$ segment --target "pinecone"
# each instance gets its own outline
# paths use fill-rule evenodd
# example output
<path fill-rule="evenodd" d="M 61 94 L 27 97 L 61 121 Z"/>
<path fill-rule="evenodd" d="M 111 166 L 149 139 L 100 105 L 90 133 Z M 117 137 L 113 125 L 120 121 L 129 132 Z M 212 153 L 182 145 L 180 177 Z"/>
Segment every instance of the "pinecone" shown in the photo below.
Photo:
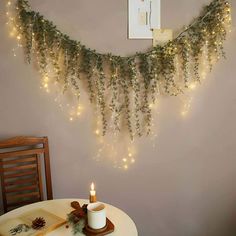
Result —
<path fill-rule="evenodd" d="M 32 228 L 36 230 L 38 230 L 42 228 L 46 225 L 46 221 L 43 219 L 45 218 L 39 217 L 37 218 L 36 219 L 32 221 Z"/>

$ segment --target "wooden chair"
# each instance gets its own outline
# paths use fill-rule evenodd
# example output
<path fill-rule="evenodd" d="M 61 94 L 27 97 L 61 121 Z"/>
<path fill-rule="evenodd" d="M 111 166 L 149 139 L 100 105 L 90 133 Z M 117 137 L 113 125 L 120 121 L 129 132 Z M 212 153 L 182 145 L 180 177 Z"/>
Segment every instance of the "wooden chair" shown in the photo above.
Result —
<path fill-rule="evenodd" d="M 48 138 L 46 137 L 24 137 L 20 136 L 6 140 L 0 141 L 0 173 L 3 202 L 4 212 L 7 212 L 18 207 L 35 202 L 44 200 L 44 188 L 42 178 L 42 172 L 45 172 L 45 177 L 47 196 L 47 200 L 53 199 L 50 165 Z M 44 163 L 44 171 L 42 171 L 41 167 Z"/>

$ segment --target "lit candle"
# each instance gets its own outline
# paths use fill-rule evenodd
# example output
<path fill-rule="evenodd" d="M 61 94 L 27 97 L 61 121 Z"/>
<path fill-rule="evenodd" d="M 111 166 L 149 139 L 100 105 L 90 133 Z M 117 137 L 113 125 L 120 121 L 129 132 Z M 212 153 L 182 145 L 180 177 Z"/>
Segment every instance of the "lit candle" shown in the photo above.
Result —
<path fill-rule="evenodd" d="M 91 186 L 90 194 L 91 196 L 95 196 L 96 195 L 95 186 L 94 188 L 94 183 L 92 183 Z"/>
<path fill-rule="evenodd" d="M 96 193 L 94 185 L 94 183 L 91 184 L 90 195 L 90 203 L 92 203 L 96 202 Z"/>

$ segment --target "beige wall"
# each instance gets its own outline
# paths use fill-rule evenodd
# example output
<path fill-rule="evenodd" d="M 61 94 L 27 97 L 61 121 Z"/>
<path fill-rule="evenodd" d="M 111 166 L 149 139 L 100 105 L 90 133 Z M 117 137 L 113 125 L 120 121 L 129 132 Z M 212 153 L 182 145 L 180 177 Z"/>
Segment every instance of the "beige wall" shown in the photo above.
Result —
<path fill-rule="evenodd" d="M 236 34 L 234 30 L 226 44 L 227 60 L 220 61 L 214 69 L 208 80 L 194 95 L 194 101 L 190 115 L 185 120 L 180 117 L 176 108 L 176 98 L 164 98 L 161 102 L 161 111 L 159 115 L 159 135 L 156 150 L 146 140 L 140 148 L 136 164 L 128 171 L 124 172 L 113 168 L 107 164 L 94 162 L 91 157 L 95 142 L 91 127 L 89 113 L 80 121 L 71 124 L 54 103 L 52 94 L 48 95 L 39 89 L 40 82 L 38 73 L 32 67 L 24 64 L 21 54 L 13 58 L 11 51 L 15 41 L 9 39 L 4 23 L 3 11 L 5 2 L 1 0 L 0 5 L 1 12 L 0 17 L 0 138 L 4 138 L 19 135 L 49 135 L 51 154 L 53 186 L 55 198 L 79 197 L 86 198 L 89 184 L 92 180 L 96 180 L 100 199 L 123 209 L 136 221 L 140 236 L 236 236 L 236 189 L 235 185 L 236 173 L 236 128 L 235 124 L 236 116 L 236 82 L 235 78 L 236 68 Z M 30 0 L 32 6 L 56 22 L 59 27 L 74 38 L 79 38 L 87 45 L 100 51 L 107 52 L 112 52 L 123 55 L 147 49 L 151 45 L 151 41 L 139 40 L 127 40 L 127 0 L 121 0 L 50 0 Z M 162 0 L 162 23 L 164 27 L 179 29 L 183 24 L 188 24 L 193 17 L 198 15 L 203 4 L 209 0 Z M 236 1 L 232 0 L 234 8 L 236 9 Z"/>

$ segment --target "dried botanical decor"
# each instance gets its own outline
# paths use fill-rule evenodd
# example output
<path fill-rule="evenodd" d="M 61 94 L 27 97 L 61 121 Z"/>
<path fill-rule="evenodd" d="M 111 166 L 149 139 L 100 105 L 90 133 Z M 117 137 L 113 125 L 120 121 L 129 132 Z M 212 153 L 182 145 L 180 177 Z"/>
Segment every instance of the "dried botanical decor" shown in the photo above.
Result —
<path fill-rule="evenodd" d="M 167 95 L 176 96 L 185 90 L 201 80 L 201 69 L 212 68 L 213 63 L 221 57 L 226 57 L 222 47 L 231 23 L 230 4 L 225 0 L 214 0 L 204 8 L 201 14 L 175 38 L 162 46 L 158 45 L 147 52 L 139 52 L 130 56 L 119 56 L 108 53 L 103 54 L 88 48 L 79 41 L 73 40 L 67 35 L 63 33 L 50 21 L 46 19 L 39 13 L 31 10 L 27 0 L 18 0 L 16 7 L 17 17 L 13 20 L 17 33 L 17 38 L 23 45 L 27 61 L 30 63 L 32 59 L 37 62 L 45 82 L 44 87 L 48 86 L 48 79 L 52 77 L 59 83 L 63 84 L 64 92 L 71 90 L 79 101 L 81 84 L 87 84 L 90 102 L 98 108 L 103 129 L 101 134 L 105 135 L 108 128 L 118 131 L 128 131 L 131 139 L 137 136 L 148 135 L 151 129 L 152 113 L 152 106 L 156 101 L 159 95 Z M 203 64 L 204 58 L 208 65 Z"/>
<path fill-rule="evenodd" d="M 39 230 L 43 228 L 46 224 L 46 222 L 44 218 L 42 217 L 37 217 L 36 219 L 32 221 L 32 228 L 36 230 Z"/>

